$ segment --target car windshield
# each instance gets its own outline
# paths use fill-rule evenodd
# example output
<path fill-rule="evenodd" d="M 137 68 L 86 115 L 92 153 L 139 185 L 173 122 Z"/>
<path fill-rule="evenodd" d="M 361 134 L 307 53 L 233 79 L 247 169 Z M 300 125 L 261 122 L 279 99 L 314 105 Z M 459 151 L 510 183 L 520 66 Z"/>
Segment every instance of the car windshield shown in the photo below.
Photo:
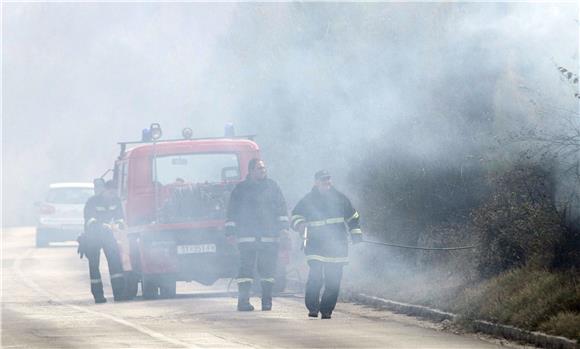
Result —
<path fill-rule="evenodd" d="M 157 174 L 156 179 L 162 185 L 172 184 L 195 183 L 216 183 L 239 179 L 240 178 L 239 163 L 237 154 L 229 153 L 201 153 L 196 154 L 183 154 L 157 157 L 157 161 L 156 170 Z"/>
<path fill-rule="evenodd" d="M 49 203 L 62 204 L 85 204 L 88 199 L 94 194 L 93 188 L 51 188 L 48 193 L 46 201 Z"/>

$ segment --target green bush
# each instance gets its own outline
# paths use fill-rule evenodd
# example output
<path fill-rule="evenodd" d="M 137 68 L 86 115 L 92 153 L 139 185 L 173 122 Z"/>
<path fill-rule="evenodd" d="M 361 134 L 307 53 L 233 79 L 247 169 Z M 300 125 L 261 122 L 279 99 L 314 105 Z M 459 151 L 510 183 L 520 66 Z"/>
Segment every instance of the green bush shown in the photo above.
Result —
<path fill-rule="evenodd" d="M 543 323 L 539 326 L 539 329 L 544 332 L 550 334 L 562 336 L 572 339 L 580 340 L 580 312 L 563 311 L 552 317 L 547 321 Z"/>
<path fill-rule="evenodd" d="M 548 268 L 553 264 L 556 249 L 566 230 L 562 225 L 562 219 L 558 213 L 552 198 L 554 190 L 550 175 L 547 171 L 538 166 L 520 165 L 500 174 L 494 174 L 489 177 L 493 191 L 489 199 L 479 208 L 472 212 L 473 227 L 480 238 L 480 246 L 478 260 L 478 270 L 483 278 L 488 278 L 510 269 L 529 265 L 537 269 Z"/>
<path fill-rule="evenodd" d="M 482 319 L 515 326 L 530 330 L 536 330 L 540 328 L 540 324 L 544 323 L 561 312 L 570 311 L 577 311 L 580 307 L 580 289 L 578 285 L 579 278 L 577 274 L 573 276 L 569 273 L 551 273 L 547 271 L 534 270 L 528 267 L 509 271 L 497 277 L 488 280 L 476 286 L 464 290 L 451 310 L 471 319 Z M 559 332 L 556 328 L 554 331 Z"/>

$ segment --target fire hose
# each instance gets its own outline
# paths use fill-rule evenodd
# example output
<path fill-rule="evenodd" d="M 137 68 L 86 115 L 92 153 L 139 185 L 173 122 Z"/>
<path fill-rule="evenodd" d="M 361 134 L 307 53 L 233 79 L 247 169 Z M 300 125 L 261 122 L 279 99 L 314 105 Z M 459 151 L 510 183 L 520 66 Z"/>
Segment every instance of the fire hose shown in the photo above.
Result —
<path fill-rule="evenodd" d="M 412 246 L 390 243 L 366 240 L 361 241 L 364 243 L 381 246 L 394 247 L 407 249 L 422 250 L 448 251 L 459 250 L 473 249 L 478 246 L 477 244 L 473 245 L 466 246 L 452 247 L 428 247 Z"/>

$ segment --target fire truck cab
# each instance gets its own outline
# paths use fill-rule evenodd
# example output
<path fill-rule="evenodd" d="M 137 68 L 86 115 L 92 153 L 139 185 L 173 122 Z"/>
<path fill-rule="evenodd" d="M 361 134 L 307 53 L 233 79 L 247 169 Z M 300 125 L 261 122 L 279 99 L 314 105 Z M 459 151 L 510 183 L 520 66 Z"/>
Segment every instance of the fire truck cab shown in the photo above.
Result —
<path fill-rule="evenodd" d="M 163 141 L 159 140 L 120 143 L 121 151 L 114 168 L 114 178 L 118 184 L 118 191 L 125 210 L 127 228 L 115 232 L 120 247 L 127 284 L 127 297 L 136 297 L 140 281 L 144 299 L 175 297 L 177 281 L 195 281 L 205 285 L 211 285 L 218 279 L 235 277 L 238 269 L 238 253 L 235 246 L 227 242 L 224 232 L 225 215 L 230 194 L 236 184 L 245 179 L 249 160 L 260 156 L 259 146 L 249 137 L 230 137 L 222 138 L 184 139 Z"/>

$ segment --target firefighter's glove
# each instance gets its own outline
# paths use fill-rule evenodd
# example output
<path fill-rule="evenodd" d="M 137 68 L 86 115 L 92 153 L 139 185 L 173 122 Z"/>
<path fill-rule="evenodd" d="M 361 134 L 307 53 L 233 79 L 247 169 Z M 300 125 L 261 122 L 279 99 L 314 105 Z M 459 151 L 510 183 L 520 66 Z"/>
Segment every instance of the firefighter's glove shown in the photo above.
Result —
<path fill-rule="evenodd" d="M 79 255 L 81 260 L 87 253 L 87 246 L 88 242 L 87 241 L 87 236 L 84 234 L 82 234 L 77 237 L 78 246 L 77 248 L 77 252 Z"/>
<path fill-rule="evenodd" d="M 226 237 L 233 236 L 237 235 L 236 234 L 236 224 L 234 221 L 228 220 L 227 220 L 225 224 L 225 233 Z"/>
<path fill-rule="evenodd" d="M 306 224 L 302 222 L 296 225 L 295 229 L 303 239 L 305 238 L 306 230 Z"/>
<path fill-rule="evenodd" d="M 226 235 L 226 240 L 228 244 L 233 245 L 235 246 L 237 242 L 236 236 L 234 235 Z"/>
<path fill-rule="evenodd" d="M 363 242 L 362 235 L 363 234 L 353 234 L 351 237 L 351 238 L 353 245 L 356 244 Z"/>

